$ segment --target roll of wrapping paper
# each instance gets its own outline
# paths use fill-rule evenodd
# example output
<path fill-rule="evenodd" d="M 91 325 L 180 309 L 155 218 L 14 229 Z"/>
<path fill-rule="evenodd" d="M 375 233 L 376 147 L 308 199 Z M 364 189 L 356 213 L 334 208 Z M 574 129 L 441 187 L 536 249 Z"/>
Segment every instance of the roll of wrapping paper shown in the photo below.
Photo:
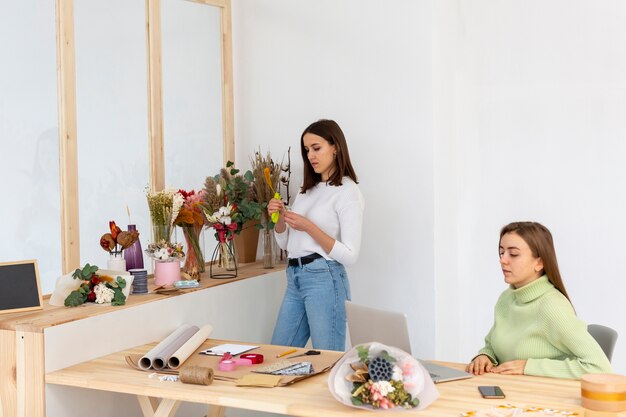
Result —
<path fill-rule="evenodd" d="M 166 347 L 171 345 L 175 340 L 179 339 L 182 334 L 187 330 L 191 328 L 195 328 L 194 332 L 197 332 L 198 328 L 197 326 L 193 326 L 186 324 L 184 324 L 178 328 L 156 346 L 148 352 L 140 359 L 138 364 L 141 369 L 147 370 L 153 367 L 154 361 L 157 357 L 157 356 L 161 356 L 162 352 Z M 178 349 L 179 345 L 176 349 Z"/>
<path fill-rule="evenodd" d="M 210 325 L 205 325 L 198 330 L 192 337 L 175 352 L 171 356 L 168 361 L 169 368 L 174 369 L 178 369 L 209 336 L 214 328 Z"/>
<path fill-rule="evenodd" d="M 193 336 L 200 329 L 196 326 L 191 326 L 190 328 L 186 329 L 175 339 L 169 344 L 164 347 L 155 357 L 153 361 L 152 365 L 155 370 L 159 370 L 167 367 L 170 357 Z"/>

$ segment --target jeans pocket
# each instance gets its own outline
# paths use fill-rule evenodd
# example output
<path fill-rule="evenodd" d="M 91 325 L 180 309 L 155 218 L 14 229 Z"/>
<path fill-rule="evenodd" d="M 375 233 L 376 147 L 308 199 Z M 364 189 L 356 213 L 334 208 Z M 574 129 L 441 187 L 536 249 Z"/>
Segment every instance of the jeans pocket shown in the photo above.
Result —
<path fill-rule="evenodd" d="M 312 262 L 302 266 L 303 270 L 310 273 L 330 273 L 330 268 L 327 261 L 323 258 L 319 258 Z"/>

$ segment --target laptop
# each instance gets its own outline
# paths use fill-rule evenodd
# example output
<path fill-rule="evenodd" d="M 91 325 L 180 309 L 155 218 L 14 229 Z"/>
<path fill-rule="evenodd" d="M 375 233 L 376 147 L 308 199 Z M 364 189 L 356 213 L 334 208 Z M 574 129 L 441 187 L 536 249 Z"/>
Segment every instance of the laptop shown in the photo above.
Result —
<path fill-rule="evenodd" d="M 411 354 L 410 340 L 406 314 L 377 309 L 347 301 L 345 303 L 350 338 L 353 346 L 363 343 L 374 341 L 398 348 Z M 460 370 L 426 361 L 420 360 L 421 364 L 428 370 L 433 381 L 438 383 L 470 378 L 472 374 Z"/>

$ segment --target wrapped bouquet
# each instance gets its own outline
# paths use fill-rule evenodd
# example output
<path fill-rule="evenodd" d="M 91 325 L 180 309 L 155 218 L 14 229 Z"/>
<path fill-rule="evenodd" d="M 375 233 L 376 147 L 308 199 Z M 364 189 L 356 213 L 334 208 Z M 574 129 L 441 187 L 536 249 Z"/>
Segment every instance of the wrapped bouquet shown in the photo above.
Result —
<path fill-rule="evenodd" d="M 427 370 L 414 358 L 409 354 L 399 349 L 374 342 L 357 346 L 347 352 L 334 366 L 329 376 L 328 383 L 332 395 L 343 404 L 357 408 L 395 410 L 412 409 L 420 410 L 427 407 L 438 398 L 439 394 Z"/>

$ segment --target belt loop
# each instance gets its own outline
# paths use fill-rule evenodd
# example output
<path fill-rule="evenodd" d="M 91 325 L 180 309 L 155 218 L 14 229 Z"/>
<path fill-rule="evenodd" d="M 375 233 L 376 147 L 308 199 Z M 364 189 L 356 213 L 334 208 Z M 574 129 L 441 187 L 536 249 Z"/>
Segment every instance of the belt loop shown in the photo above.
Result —
<path fill-rule="evenodd" d="M 303 264 L 302 263 L 302 257 L 298 257 L 300 258 L 297 258 L 299 267 L 302 268 Z"/>

